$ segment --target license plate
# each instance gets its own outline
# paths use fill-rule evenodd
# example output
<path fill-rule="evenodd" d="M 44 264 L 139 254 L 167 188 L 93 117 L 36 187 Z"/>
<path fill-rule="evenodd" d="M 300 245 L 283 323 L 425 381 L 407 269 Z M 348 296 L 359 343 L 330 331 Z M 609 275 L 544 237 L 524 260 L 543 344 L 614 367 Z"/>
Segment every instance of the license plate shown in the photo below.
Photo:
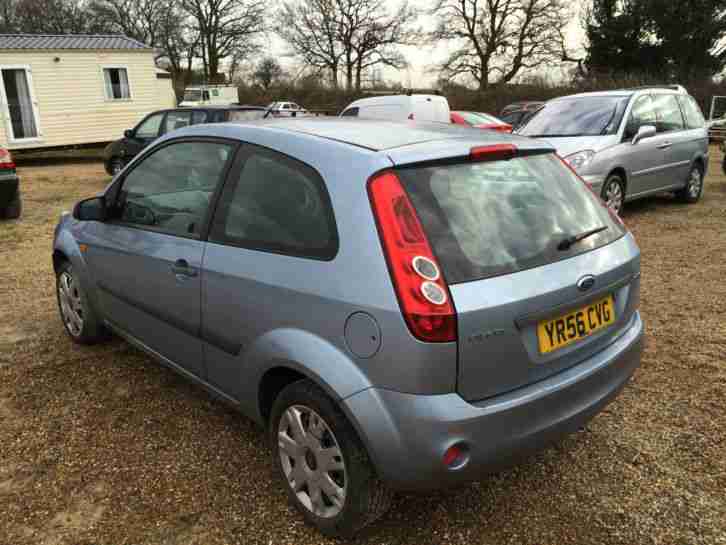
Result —
<path fill-rule="evenodd" d="M 573 343 L 611 325 L 615 321 L 614 302 L 611 294 L 605 298 L 554 319 L 539 322 L 537 329 L 540 352 L 544 354 L 551 352 Z"/>

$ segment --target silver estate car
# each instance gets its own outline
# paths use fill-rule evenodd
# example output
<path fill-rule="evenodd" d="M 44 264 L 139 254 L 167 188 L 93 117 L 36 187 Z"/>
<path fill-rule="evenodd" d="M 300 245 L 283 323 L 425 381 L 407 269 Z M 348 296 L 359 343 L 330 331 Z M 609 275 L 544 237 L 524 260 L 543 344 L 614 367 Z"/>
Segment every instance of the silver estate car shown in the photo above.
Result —
<path fill-rule="evenodd" d="M 524 136 L 546 139 L 604 200 L 619 213 L 625 202 L 659 192 L 672 191 L 682 202 L 693 203 L 699 200 L 703 191 L 703 181 L 708 165 L 708 131 L 698 103 L 680 85 L 672 88 L 658 87 L 579 94 L 551 100 L 518 132 Z"/>
<path fill-rule="evenodd" d="M 82 344 L 100 341 L 112 331 L 234 406 L 268 430 L 274 463 L 292 501 L 307 520 L 328 535 L 349 536 L 385 512 L 394 490 L 432 489 L 477 480 L 581 427 L 617 395 L 639 365 L 644 327 L 639 313 L 640 253 L 635 240 L 620 221 L 542 141 L 465 128 L 357 120 L 308 118 L 192 126 L 166 135 L 139 154 L 99 196 L 82 201 L 56 227 L 53 251 L 60 316 L 71 339 Z"/>

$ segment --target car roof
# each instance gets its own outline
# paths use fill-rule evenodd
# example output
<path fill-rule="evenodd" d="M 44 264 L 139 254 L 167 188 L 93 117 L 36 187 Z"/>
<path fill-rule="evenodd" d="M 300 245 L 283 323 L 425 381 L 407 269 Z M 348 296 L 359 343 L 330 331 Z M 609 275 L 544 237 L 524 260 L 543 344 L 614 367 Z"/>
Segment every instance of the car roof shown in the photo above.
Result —
<path fill-rule="evenodd" d="M 456 140 L 476 141 L 483 145 L 499 143 L 513 143 L 520 147 L 529 149 L 550 147 L 541 141 L 494 132 L 478 131 L 452 124 L 399 122 L 376 120 L 315 117 L 307 118 L 281 118 L 252 121 L 237 121 L 224 123 L 197 125 L 183 129 L 185 134 L 227 137 L 243 139 L 243 135 L 251 126 L 263 131 L 278 131 L 318 137 L 373 151 L 384 151 L 416 144 Z"/>

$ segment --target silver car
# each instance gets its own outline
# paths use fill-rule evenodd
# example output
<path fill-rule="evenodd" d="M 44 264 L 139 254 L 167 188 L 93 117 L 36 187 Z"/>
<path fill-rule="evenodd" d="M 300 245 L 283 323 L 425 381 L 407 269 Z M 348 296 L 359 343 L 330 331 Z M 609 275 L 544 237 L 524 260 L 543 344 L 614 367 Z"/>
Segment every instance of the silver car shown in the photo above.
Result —
<path fill-rule="evenodd" d="M 680 85 L 673 88 L 658 87 L 572 95 L 550 101 L 518 132 L 525 136 L 546 139 L 557 151 L 613 209 L 619 212 L 626 201 L 670 190 L 683 202 L 692 203 L 699 200 L 703 191 L 703 181 L 708 165 L 708 132 L 704 118 L 696 101 Z"/>
<path fill-rule="evenodd" d="M 393 490 L 431 489 L 477 480 L 580 428 L 618 394 L 640 363 L 643 326 L 639 312 L 640 253 L 633 237 L 620 221 L 542 141 L 465 128 L 357 120 L 307 118 L 192 126 L 166 135 L 141 152 L 99 196 L 82 201 L 56 227 L 53 252 L 60 317 L 72 340 L 94 344 L 113 332 L 233 406 L 268 430 L 273 461 L 292 501 L 307 520 L 328 535 L 350 535 L 386 512 Z"/>

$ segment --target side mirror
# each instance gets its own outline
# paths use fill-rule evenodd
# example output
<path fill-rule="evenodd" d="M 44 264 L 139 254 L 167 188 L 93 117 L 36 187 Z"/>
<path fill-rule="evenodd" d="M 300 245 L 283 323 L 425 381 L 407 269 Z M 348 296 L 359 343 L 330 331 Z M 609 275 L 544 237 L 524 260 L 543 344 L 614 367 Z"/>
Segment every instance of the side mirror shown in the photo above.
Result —
<path fill-rule="evenodd" d="M 83 221 L 105 221 L 106 217 L 106 202 L 105 197 L 101 196 L 102 197 L 94 197 L 78 202 L 73 209 L 73 217 L 78 220 Z"/>
<path fill-rule="evenodd" d="M 652 125 L 642 125 L 638 130 L 631 142 L 633 146 L 637 144 L 642 140 L 656 136 L 656 127 Z"/>
<path fill-rule="evenodd" d="M 124 132 L 124 136 L 127 138 L 134 138 L 135 134 L 134 130 L 132 129 L 126 129 Z"/>

